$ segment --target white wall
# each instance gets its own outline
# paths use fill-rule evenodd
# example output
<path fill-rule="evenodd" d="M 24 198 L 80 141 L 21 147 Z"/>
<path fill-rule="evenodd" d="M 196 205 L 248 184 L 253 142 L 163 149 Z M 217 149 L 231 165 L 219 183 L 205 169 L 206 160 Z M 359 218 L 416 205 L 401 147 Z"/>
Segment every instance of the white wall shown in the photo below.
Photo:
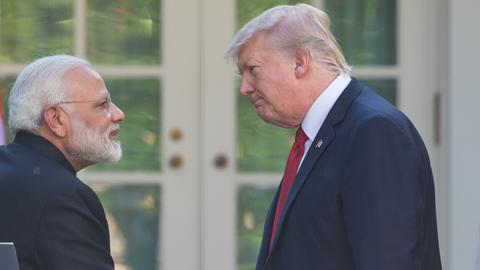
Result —
<path fill-rule="evenodd" d="M 447 270 L 465 270 L 474 269 L 476 247 L 479 235 L 480 215 L 480 91 L 479 85 L 480 69 L 480 0 L 449 0 L 448 5 L 448 30 L 449 35 L 448 42 L 448 55 L 438 55 L 448 58 L 448 86 L 446 100 L 447 109 L 446 130 L 447 157 L 449 197 L 449 233 Z"/>

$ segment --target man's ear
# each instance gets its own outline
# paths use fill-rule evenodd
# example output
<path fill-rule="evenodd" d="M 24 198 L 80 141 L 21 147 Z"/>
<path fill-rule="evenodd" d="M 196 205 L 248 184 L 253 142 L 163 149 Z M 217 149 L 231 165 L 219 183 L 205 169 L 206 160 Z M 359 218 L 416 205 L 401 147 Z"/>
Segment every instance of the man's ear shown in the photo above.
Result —
<path fill-rule="evenodd" d="M 303 77 L 307 72 L 310 67 L 309 64 L 311 56 L 309 50 L 302 48 L 300 48 L 296 50 L 295 55 L 295 75 L 298 79 L 299 78 Z"/>
<path fill-rule="evenodd" d="M 66 135 L 66 128 L 65 123 L 67 119 L 63 111 L 59 108 L 55 106 L 51 105 L 46 108 L 43 113 L 44 120 L 46 124 L 46 125 L 56 136 L 61 137 L 65 137 Z"/>

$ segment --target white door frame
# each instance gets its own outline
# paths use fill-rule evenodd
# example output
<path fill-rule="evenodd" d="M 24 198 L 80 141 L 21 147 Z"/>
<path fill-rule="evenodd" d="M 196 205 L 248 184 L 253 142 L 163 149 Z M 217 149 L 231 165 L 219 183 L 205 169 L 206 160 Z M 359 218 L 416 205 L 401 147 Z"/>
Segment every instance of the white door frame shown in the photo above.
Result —
<path fill-rule="evenodd" d="M 161 116 L 163 120 L 163 127 L 162 138 L 164 149 L 162 160 L 165 168 L 164 199 L 161 234 L 161 249 L 164 261 L 161 265 L 161 269 L 169 270 L 192 269 L 198 269 L 201 260 L 200 231 L 198 224 L 200 219 L 200 184 L 199 180 L 200 164 L 200 119 L 199 115 L 200 107 L 200 89 L 199 66 L 200 62 L 198 44 L 200 44 L 200 35 L 198 28 L 200 4 L 198 0 L 183 1 L 169 0 L 162 0 L 163 17 L 162 28 L 164 34 L 163 53 L 165 76 L 163 82 L 164 95 Z M 175 154 L 183 160 L 180 168 L 176 169 L 168 166 Z M 171 133 L 174 129 L 178 129 L 184 134 L 179 141 L 172 140 Z"/>
<path fill-rule="evenodd" d="M 202 26 L 201 30 L 202 38 L 202 63 L 201 67 L 202 77 L 202 95 L 201 99 L 202 107 L 202 167 L 202 223 L 202 270 L 231 270 L 236 269 L 236 195 L 235 174 L 236 106 L 236 92 L 234 84 L 234 70 L 231 64 L 227 63 L 222 55 L 232 37 L 235 26 L 235 0 L 202 0 Z M 228 162 L 224 168 L 217 168 L 214 160 L 220 156 L 224 156 Z"/>

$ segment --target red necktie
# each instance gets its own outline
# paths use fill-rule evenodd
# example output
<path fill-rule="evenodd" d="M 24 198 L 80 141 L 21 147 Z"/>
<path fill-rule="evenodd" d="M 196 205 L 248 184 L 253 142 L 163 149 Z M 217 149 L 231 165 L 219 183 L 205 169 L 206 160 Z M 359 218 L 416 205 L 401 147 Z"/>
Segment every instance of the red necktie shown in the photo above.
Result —
<path fill-rule="evenodd" d="M 279 221 L 286 201 L 290 190 L 294 182 L 300 162 L 303 156 L 305 143 L 308 139 L 308 138 L 300 126 L 296 132 L 295 141 L 291 149 L 286 165 L 282 183 L 281 182 L 280 194 L 277 203 L 271 237 L 270 242 L 270 246 L 272 245 L 278 226 Z"/>

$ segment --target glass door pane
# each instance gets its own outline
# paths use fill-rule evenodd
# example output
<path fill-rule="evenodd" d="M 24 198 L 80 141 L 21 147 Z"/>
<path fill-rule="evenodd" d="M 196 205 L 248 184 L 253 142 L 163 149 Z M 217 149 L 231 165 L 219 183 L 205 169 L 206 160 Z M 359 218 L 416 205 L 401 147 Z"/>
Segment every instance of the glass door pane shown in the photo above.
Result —
<path fill-rule="evenodd" d="M 262 239 L 265 220 L 267 212 L 276 191 L 276 187 L 272 186 L 258 184 L 256 185 L 244 185 L 239 188 L 238 195 L 237 218 L 237 270 L 242 270 L 255 269 L 256 262 Z"/>
<path fill-rule="evenodd" d="M 102 202 L 104 206 L 109 227 L 111 243 L 111 252 L 114 259 L 116 269 L 143 270 L 158 270 L 160 258 L 158 258 L 160 245 L 159 231 L 161 212 L 161 188 L 157 185 L 108 185 L 96 184 L 92 186 Z"/>
<path fill-rule="evenodd" d="M 2 0 L 0 3 L 0 64 L 28 63 L 41 56 L 57 53 L 73 54 L 73 42 L 72 38 L 74 25 L 72 5 L 72 1 L 68 0 L 43 1 L 29 0 L 19 1 L 15 0 Z"/>
<path fill-rule="evenodd" d="M 343 50 L 349 64 L 355 66 L 380 65 L 396 65 L 397 61 L 397 17 L 396 0 L 387 0 L 383 1 L 375 0 L 323 0 L 324 10 L 329 14 L 332 25 L 332 29 Z"/>
<path fill-rule="evenodd" d="M 396 106 L 397 106 L 397 80 L 395 79 L 379 79 L 375 80 L 369 79 L 364 79 L 366 80 L 362 80 L 364 84 L 368 86 L 376 91 L 384 98 L 392 104 Z"/>
<path fill-rule="evenodd" d="M 87 55 L 94 63 L 109 64 L 161 64 L 160 46 L 161 42 L 161 1 L 157 0 L 125 0 L 123 1 L 87 0 Z"/>

